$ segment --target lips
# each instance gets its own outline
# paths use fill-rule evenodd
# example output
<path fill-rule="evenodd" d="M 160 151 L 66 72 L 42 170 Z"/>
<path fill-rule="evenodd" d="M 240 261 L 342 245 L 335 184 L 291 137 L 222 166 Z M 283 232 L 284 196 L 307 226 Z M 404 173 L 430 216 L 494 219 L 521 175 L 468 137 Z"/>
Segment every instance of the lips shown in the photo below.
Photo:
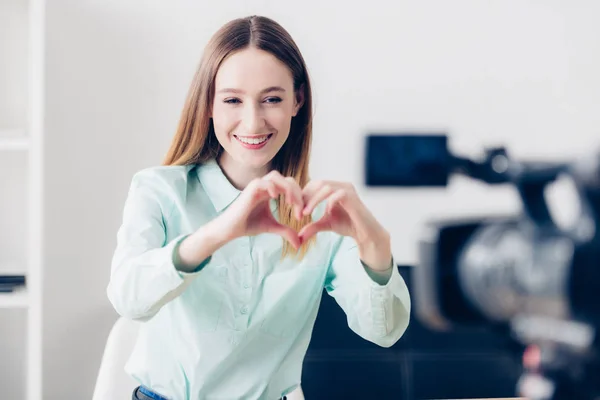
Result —
<path fill-rule="evenodd" d="M 233 135 L 237 142 L 241 144 L 244 147 L 250 149 L 258 149 L 264 147 L 269 141 L 273 135 L 272 133 L 265 135 L 247 136 L 243 136 Z"/>

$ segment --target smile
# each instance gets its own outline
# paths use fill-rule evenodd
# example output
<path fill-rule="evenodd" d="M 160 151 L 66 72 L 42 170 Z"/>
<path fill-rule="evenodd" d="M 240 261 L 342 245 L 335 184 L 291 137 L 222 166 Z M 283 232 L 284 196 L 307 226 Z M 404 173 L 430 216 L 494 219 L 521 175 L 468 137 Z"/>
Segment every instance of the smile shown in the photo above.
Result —
<path fill-rule="evenodd" d="M 272 136 L 274 134 L 267 134 L 269 135 L 264 135 L 253 137 L 243 137 L 235 135 L 234 136 L 238 142 L 240 142 L 244 147 L 248 148 L 255 149 L 263 147 Z"/>

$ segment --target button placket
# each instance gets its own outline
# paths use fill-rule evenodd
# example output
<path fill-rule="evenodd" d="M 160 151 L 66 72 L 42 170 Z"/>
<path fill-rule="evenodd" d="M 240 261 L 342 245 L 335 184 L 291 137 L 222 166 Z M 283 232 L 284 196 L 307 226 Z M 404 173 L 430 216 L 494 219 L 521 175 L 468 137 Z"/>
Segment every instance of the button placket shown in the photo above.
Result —
<path fill-rule="evenodd" d="M 240 256 L 236 261 L 236 268 L 238 275 L 238 288 L 243 288 L 239 294 L 239 301 L 235 318 L 235 328 L 238 333 L 246 331 L 250 313 L 251 287 L 252 266 L 251 257 L 251 238 L 249 237 L 240 241 L 238 251 Z"/>
<path fill-rule="evenodd" d="M 243 337 L 244 335 L 244 333 L 243 332 L 235 331 L 233 333 L 232 331 L 231 342 L 234 345 L 238 345 Z"/>
<path fill-rule="evenodd" d="M 242 331 L 246 330 L 247 326 L 249 313 L 249 309 L 248 305 L 244 304 L 241 304 L 238 308 L 235 319 L 235 330 L 238 331 Z"/>
<path fill-rule="evenodd" d="M 246 260 L 248 261 L 244 264 L 243 271 L 243 284 L 242 284 L 244 291 L 245 296 L 249 299 L 250 297 L 252 286 L 252 265 L 250 260 Z"/>
<path fill-rule="evenodd" d="M 242 272 L 243 279 L 242 286 L 244 290 L 244 298 L 246 302 L 250 302 L 251 298 L 252 290 L 253 263 L 252 260 L 252 238 L 248 236 L 248 240 L 247 244 L 248 246 L 242 268 L 243 274 Z"/>

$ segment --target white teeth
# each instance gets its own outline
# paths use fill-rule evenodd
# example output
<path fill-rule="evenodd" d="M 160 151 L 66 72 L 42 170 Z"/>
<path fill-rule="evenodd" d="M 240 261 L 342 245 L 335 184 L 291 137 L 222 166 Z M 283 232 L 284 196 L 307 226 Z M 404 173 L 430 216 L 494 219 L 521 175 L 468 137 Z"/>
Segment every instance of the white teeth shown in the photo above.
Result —
<path fill-rule="evenodd" d="M 259 139 L 251 138 L 244 138 L 237 136 L 236 137 L 237 139 L 242 142 L 248 144 L 254 144 L 254 145 L 263 143 L 264 142 L 268 139 L 268 136 L 263 137 Z"/>

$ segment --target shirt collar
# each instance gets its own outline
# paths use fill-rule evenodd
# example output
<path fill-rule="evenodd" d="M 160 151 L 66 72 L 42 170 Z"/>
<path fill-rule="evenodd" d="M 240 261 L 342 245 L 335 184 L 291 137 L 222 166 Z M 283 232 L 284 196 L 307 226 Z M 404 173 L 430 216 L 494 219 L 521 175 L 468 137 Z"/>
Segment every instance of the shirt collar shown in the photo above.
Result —
<path fill-rule="evenodd" d="M 212 159 L 200 165 L 197 169 L 197 174 L 200 182 L 215 208 L 217 212 L 220 212 L 228 206 L 238 197 L 241 192 L 239 189 L 235 188 L 224 174 L 216 160 Z"/>
<path fill-rule="evenodd" d="M 198 166 L 197 171 L 197 175 L 200 182 L 217 212 L 221 212 L 233 202 L 240 195 L 241 191 L 233 186 L 222 170 L 220 166 L 214 158 Z M 276 199 L 270 199 L 270 208 L 273 213 L 277 212 L 278 207 Z M 278 219 L 276 215 L 274 216 Z"/>

